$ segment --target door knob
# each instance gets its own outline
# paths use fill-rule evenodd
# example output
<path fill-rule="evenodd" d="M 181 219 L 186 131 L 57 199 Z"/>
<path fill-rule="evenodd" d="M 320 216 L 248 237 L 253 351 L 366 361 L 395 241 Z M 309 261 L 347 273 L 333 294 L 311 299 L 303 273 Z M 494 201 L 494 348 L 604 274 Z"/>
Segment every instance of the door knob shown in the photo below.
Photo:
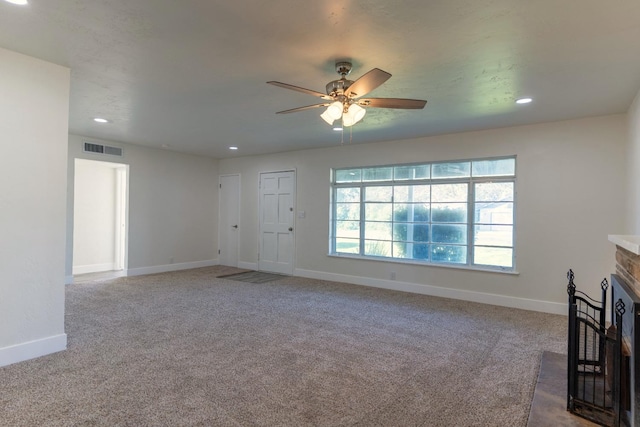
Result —
<path fill-rule="evenodd" d="M 238 228 L 238 225 L 233 225 L 232 227 L 236 229 Z"/>
<path fill-rule="evenodd" d="M 290 227 L 289 226 L 288 231 L 293 231 L 293 229 L 294 228 Z"/>

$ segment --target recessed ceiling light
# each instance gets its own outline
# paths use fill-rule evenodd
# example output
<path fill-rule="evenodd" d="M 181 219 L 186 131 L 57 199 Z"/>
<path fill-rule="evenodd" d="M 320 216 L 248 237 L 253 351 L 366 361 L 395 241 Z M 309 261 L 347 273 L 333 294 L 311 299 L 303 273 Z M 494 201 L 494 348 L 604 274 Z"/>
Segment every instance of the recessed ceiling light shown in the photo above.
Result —
<path fill-rule="evenodd" d="M 102 123 L 106 123 L 110 122 L 106 119 L 98 117 L 97 117 L 93 119 L 95 122 Z"/>
<path fill-rule="evenodd" d="M 520 98 L 515 101 L 518 104 L 527 104 L 532 102 L 533 100 L 532 98 L 526 97 L 524 98 Z"/>
<path fill-rule="evenodd" d="M 344 129 L 341 127 L 334 127 L 333 130 L 336 131 L 341 131 Z"/>
<path fill-rule="evenodd" d="M 236 146 L 230 146 L 229 149 L 232 150 L 238 150 L 238 147 Z"/>
<path fill-rule="evenodd" d="M 28 1 L 26 0 L 4 0 L 6 1 L 13 4 L 20 5 L 27 5 L 28 3 Z"/>

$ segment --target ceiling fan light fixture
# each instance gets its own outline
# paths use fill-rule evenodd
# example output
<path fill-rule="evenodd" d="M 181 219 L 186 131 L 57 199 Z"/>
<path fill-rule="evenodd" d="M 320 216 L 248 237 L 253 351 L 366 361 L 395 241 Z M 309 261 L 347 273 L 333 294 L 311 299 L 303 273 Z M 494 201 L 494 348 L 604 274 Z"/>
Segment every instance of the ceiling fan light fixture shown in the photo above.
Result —
<path fill-rule="evenodd" d="M 319 116 L 327 123 L 327 124 L 332 125 L 335 120 L 329 112 L 329 109 L 328 109 Z"/>
<path fill-rule="evenodd" d="M 346 128 L 354 125 L 360 121 L 364 117 L 366 113 L 365 109 L 356 104 L 349 105 L 347 112 L 343 116 L 343 124 Z"/>
<path fill-rule="evenodd" d="M 355 123 L 352 116 L 347 113 L 346 112 L 343 116 L 342 121 L 344 127 L 350 127 L 354 125 Z"/>
<path fill-rule="evenodd" d="M 323 107 L 327 109 L 319 116 L 332 127 L 334 121 L 342 119 L 342 126 L 352 126 L 362 120 L 366 112 L 362 107 L 404 109 L 422 109 L 427 104 L 426 100 L 395 98 L 378 98 L 364 99 L 363 96 L 377 88 L 390 78 L 392 74 L 377 68 L 372 69 L 354 81 L 345 79 L 352 67 L 351 62 L 336 62 L 336 70 L 341 78 L 330 82 L 326 86 L 326 94 L 321 92 L 275 81 L 267 81 L 268 84 L 321 98 L 323 102 L 311 105 L 280 111 L 275 114 L 285 114 Z"/>
<path fill-rule="evenodd" d="M 344 109 L 342 102 L 338 101 L 334 101 L 327 109 L 326 112 L 327 113 L 335 120 L 339 120 L 343 113 L 343 107 Z"/>

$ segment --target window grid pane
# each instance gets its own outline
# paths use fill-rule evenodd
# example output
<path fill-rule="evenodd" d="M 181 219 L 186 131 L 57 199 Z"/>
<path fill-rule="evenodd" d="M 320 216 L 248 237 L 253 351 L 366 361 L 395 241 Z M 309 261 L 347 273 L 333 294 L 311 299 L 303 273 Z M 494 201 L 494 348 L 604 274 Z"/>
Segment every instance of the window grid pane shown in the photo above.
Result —
<path fill-rule="evenodd" d="M 450 263 L 465 264 L 467 257 L 467 246 L 447 245 L 443 245 L 437 244 L 432 246 L 431 257 L 432 257 L 432 261 L 437 262 Z"/>
<path fill-rule="evenodd" d="M 362 181 L 391 181 L 393 174 L 393 167 L 377 167 L 375 168 L 366 168 L 362 170 Z"/>
<path fill-rule="evenodd" d="M 335 173 L 335 179 L 336 183 L 349 182 L 361 182 L 361 169 L 350 169 L 348 170 L 337 170 Z"/>
<path fill-rule="evenodd" d="M 365 203 L 365 221 L 392 221 L 392 204 L 388 203 Z"/>
<path fill-rule="evenodd" d="M 383 240 L 388 241 L 392 240 L 392 227 L 391 223 L 383 222 L 365 222 L 365 239 L 374 240 Z"/>
<path fill-rule="evenodd" d="M 360 254 L 360 239 L 336 238 L 336 242 L 335 249 L 337 253 L 341 253 Z"/>
<path fill-rule="evenodd" d="M 335 233 L 336 237 L 355 238 L 360 238 L 360 221 L 336 221 L 335 229 Z"/>
<path fill-rule="evenodd" d="M 364 192 L 365 196 L 364 202 L 388 202 L 392 201 L 393 192 L 392 187 L 384 186 L 377 186 L 373 187 L 366 187 Z"/>
<path fill-rule="evenodd" d="M 474 245 L 488 246 L 511 247 L 513 246 L 513 226 L 501 226 L 482 224 L 474 226 Z"/>
<path fill-rule="evenodd" d="M 515 175 L 515 158 L 510 158 L 508 159 L 482 160 L 477 160 L 472 162 L 472 174 L 474 177 L 497 176 L 511 176 Z"/>
<path fill-rule="evenodd" d="M 394 180 L 398 181 L 401 180 L 407 180 L 430 179 L 431 166 L 427 164 L 428 165 L 418 165 L 402 166 L 398 166 L 394 168 Z"/>
<path fill-rule="evenodd" d="M 478 183 L 475 187 L 475 202 L 486 201 L 514 201 L 514 182 L 493 182 L 491 183 Z"/>
<path fill-rule="evenodd" d="M 486 247 L 478 246 L 474 248 L 474 264 L 479 265 L 497 266 L 502 267 L 509 268 L 513 267 L 513 248 L 506 248 Z"/>
<path fill-rule="evenodd" d="M 470 177 L 470 162 L 450 162 L 448 163 L 441 163 L 433 164 L 432 169 L 432 177 L 435 179 L 466 177 Z"/>
<path fill-rule="evenodd" d="M 509 225 L 513 224 L 513 202 L 497 203 L 492 203 L 483 202 L 479 203 L 476 203 L 474 216 L 476 224 L 497 224 Z"/>
<path fill-rule="evenodd" d="M 360 187 L 348 187 L 346 188 L 336 188 L 335 198 L 335 202 L 360 202 Z"/>
<path fill-rule="evenodd" d="M 389 241 L 369 240 L 365 240 L 364 243 L 365 243 L 364 248 L 365 255 L 384 257 L 390 257 L 392 252 L 391 247 L 391 242 Z"/>
<path fill-rule="evenodd" d="M 491 266 L 509 269 L 513 267 L 514 205 L 514 181 L 504 182 L 476 183 L 474 187 L 474 209 L 473 216 L 474 220 L 473 231 L 473 264 Z M 500 166 L 495 164 L 485 164 L 486 168 L 494 168 Z"/>

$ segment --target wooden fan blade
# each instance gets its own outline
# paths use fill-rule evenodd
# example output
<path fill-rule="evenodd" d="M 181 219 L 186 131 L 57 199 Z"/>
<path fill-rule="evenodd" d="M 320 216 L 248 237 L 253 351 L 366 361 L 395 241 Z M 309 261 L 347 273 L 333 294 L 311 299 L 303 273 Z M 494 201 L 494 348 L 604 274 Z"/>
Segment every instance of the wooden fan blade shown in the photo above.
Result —
<path fill-rule="evenodd" d="M 360 99 L 357 101 L 358 105 L 367 107 L 382 108 L 409 109 L 423 109 L 428 101 L 424 100 L 406 99 L 396 98 L 369 98 L 365 99 Z"/>
<path fill-rule="evenodd" d="M 365 95 L 381 85 L 391 77 L 391 74 L 377 68 L 374 68 L 359 78 L 346 90 L 345 95 L 349 97 L 357 98 Z"/>
<path fill-rule="evenodd" d="M 331 100 L 332 98 L 328 95 L 324 94 L 320 92 L 304 88 L 276 81 L 270 81 L 266 83 L 276 86 L 300 92 L 314 96 L 319 97 L 326 100 Z"/>
<path fill-rule="evenodd" d="M 301 107 L 296 108 L 277 112 L 276 114 L 286 114 L 315 108 L 324 107 L 325 107 L 331 104 L 327 103 L 320 103 L 322 104 L 317 104 Z"/>

